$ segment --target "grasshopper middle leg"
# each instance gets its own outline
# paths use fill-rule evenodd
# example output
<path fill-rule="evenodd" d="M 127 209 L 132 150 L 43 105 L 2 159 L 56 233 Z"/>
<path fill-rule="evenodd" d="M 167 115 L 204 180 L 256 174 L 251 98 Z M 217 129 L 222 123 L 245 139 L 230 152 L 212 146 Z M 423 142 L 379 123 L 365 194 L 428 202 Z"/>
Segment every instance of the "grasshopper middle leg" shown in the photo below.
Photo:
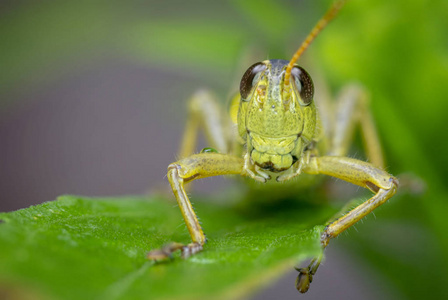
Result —
<path fill-rule="evenodd" d="M 197 90 L 190 99 L 188 105 L 189 115 L 185 127 L 182 141 L 179 153 L 180 158 L 184 158 L 194 153 L 197 140 L 197 134 L 200 128 L 203 128 L 205 135 L 210 146 L 216 149 L 221 153 L 229 153 L 230 136 L 229 127 L 225 120 L 224 115 L 219 104 L 212 93 L 207 90 Z"/>
<path fill-rule="evenodd" d="M 351 84 L 343 88 L 336 102 L 335 113 L 332 123 L 332 131 L 330 134 L 330 144 L 329 150 L 326 155 L 333 156 L 346 156 L 352 142 L 356 125 L 361 129 L 361 134 L 363 139 L 364 147 L 368 160 L 377 167 L 384 168 L 384 159 L 379 139 L 373 119 L 368 105 L 369 99 L 367 91 L 361 85 L 355 84 Z"/>

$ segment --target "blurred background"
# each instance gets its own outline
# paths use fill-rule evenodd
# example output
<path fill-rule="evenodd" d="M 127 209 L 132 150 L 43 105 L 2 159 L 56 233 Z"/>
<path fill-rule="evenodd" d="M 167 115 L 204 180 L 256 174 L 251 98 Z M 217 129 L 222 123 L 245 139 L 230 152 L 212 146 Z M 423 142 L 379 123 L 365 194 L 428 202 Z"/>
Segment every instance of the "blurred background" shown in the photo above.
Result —
<path fill-rule="evenodd" d="M 235 88 L 242 73 L 253 62 L 271 58 L 288 59 L 330 5 L 331 1 L 284 1 L 263 0 L 231 1 L 28 1 L 0 1 L 0 211 L 10 211 L 51 200 L 62 194 L 113 196 L 144 193 L 165 185 L 166 166 L 175 159 L 186 116 L 186 100 L 196 89 L 205 87 L 214 90 L 225 104 L 230 91 Z M 325 265 L 318 274 L 320 288 L 311 289 L 308 298 L 320 299 L 330 293 L 333 298 L 356 299 L 390 298 L 415 299 L 428 295 L 441 296 L 448 280 L 444 271 L 448 266 L 448 239 L 445 229 L 448 224 L 448 196 L 445 171 L 448 167 L 448 140 L 445 128 L 448 103 L 448 2 L 443 0 L 427 1 L 352 1 L 341 11 L 340 15 L 317 39 L 300 62 L 305 68 L 316 69 L 324 75 L 333 93 L 350 80 L 362 82 L 372 94 L 371 105 L 384 147 L 389 172 L 393 174 L 409 173 L 423 178 L 428 188 L 423 196 L 400 195 L 376 211 L 376 221 L 370 220 L 331 245 Z M 254 298 L 259 299 L 295 297 L 290 273 L 287 281 L 283 280 Z M 199 193 L 221 193 L 232 181 L 213 178 L 200 183 L 194 188 Z M 248 64 L 239 65 L 248 57 L 254 58 Z"/>

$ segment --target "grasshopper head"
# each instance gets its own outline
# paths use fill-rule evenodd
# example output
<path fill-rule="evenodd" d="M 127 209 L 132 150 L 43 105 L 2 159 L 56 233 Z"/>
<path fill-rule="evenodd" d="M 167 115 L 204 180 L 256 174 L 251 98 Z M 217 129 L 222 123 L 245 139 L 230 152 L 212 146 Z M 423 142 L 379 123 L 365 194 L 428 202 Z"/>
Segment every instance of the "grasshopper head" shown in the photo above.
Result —
<path fill-rule="evenodd" d="M 315 134 L 316 122 L 316 109 L 313 102 L 314 87 L 310 76 L 304 69 L 296 65 L 292 68 L 291 75 L 292 80 L 286 92 L 284 88 L 284 81 L 285 71 L 289 62 L 285 60 L 267 60 L 251 66 L 243 76 L 240 86 L 241 101 L 238 114 L 238 128 L 240 136 L 247 141 L 247 149 L 253 163 L 263 169 L 275 172 L 280 172 L 290 168 L 295 162 L 299 160 L 304 150 L 311 142 Z"/>
<path fill-rule="evenodd" d="M 312 141 L 315 135 L 317 121 L 316 116 L 316 109 L 313 102 L 314 87 L 310 76 L 304 69 L 295 64 L 314 39 L 338 13 L 346 1 L 340 0 L 335 2 L 327 12 L 318 22 L 289 61 L 281 60 L 268 60 L 252 65 L 243 76 L 240 86 L 241 101 L 238 113 L 238 128 L 240 136 L 246 140 L 248 153 L 252 163 L 265 170 L 280 172 L 288 169 L 296 162 L 300 164 L 302 153 Z"/>

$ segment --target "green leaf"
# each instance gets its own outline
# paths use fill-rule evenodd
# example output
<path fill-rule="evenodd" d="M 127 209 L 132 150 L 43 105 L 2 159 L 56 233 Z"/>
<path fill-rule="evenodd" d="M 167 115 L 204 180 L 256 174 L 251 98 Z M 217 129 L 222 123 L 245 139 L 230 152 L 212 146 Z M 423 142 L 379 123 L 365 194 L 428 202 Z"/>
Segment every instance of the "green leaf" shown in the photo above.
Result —
<path fill-rule="evenodd" d="M 172 262 L 154 263 L 146 260 L 145 256 L 150 249 L 157 248 L 170 241 L 189 242 L 189 237 L 182 220 L 180 212 L 174 203 L 160 197 L 142 198 L 91 199 L 73 196 L 63 196 L 57 200 L 14 212 L 0 214 L 0 265 L 0 282 L 7 283 L 7 292 L 12 289 L 31 291 L 45 299 L 133 299 L 193 297 L 204 297 L 240 298 L 258 290 L 263 286 L 304 260 L 320 253 L 319 237 L 323 224 L 335 211 L 327 206 L 299 206 L 283 205 L 284 209 L 264 211 L 247 210 L 248 207 L 197 202 L 195 207 L 207 233 L 208 241 L 204 251 L 184 261 L 177 256 Z M 0 295 L 4 288 L 0 283 Z"/>

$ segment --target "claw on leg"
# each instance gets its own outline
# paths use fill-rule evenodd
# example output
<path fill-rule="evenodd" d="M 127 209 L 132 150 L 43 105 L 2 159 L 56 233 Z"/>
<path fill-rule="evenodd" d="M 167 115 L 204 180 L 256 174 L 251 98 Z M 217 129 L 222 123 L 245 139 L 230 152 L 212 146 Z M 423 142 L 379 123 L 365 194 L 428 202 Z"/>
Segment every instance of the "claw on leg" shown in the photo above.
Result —
<path fill-rule="evenodd" d="M 202 251 L 203 247 L 201 244 L 197 243 L 190 243 L 182 248 L 181 251 L 181 257 L 185 259 L 201 251 Z"/>
<path fill-rule="evenodd" d="M 158 261 L 169 259 L 171 259 L 174 252 L 178 250 L 180 250 L 186 245 L 179 243 L 173 242 L 163 246 L 162 248 L 158 249 L 151 250 L 147 255 L 147 258 L 151 260 Z"/>
<path fill-rule="evenodd" d="M 296 280 L 296 289 L 301 293 L 306 293 L 308 290 L 315 274 L 322 260 L 323 256 L 323 254 L 318 255 L 320 256 L 313 258 L 307 268 L 295 268 L 299 273 Z"/>
<path fill-rule="evenodd" d="M 199 252 L 203 249 L 202 245 L 198 243 L 191 243 L 187 245 L 181 243 L 173 242 L 163 246 L 163 248 L 151 250 L 147 255 L 147 259 L 155 261 L 161 261 L 173 258 L 173 253 L 179 250 L 181 251 L 181 257 L 185 259 Z"/>
<path fill-rule="evenodd" d="M 309 271 L 309 268 L 296 268 L 296 269 L 299 273 L 296 280 L 296 289 L 301 293 L 305 293 L 307 292 L 309 288 L 313 278 Z"/>

